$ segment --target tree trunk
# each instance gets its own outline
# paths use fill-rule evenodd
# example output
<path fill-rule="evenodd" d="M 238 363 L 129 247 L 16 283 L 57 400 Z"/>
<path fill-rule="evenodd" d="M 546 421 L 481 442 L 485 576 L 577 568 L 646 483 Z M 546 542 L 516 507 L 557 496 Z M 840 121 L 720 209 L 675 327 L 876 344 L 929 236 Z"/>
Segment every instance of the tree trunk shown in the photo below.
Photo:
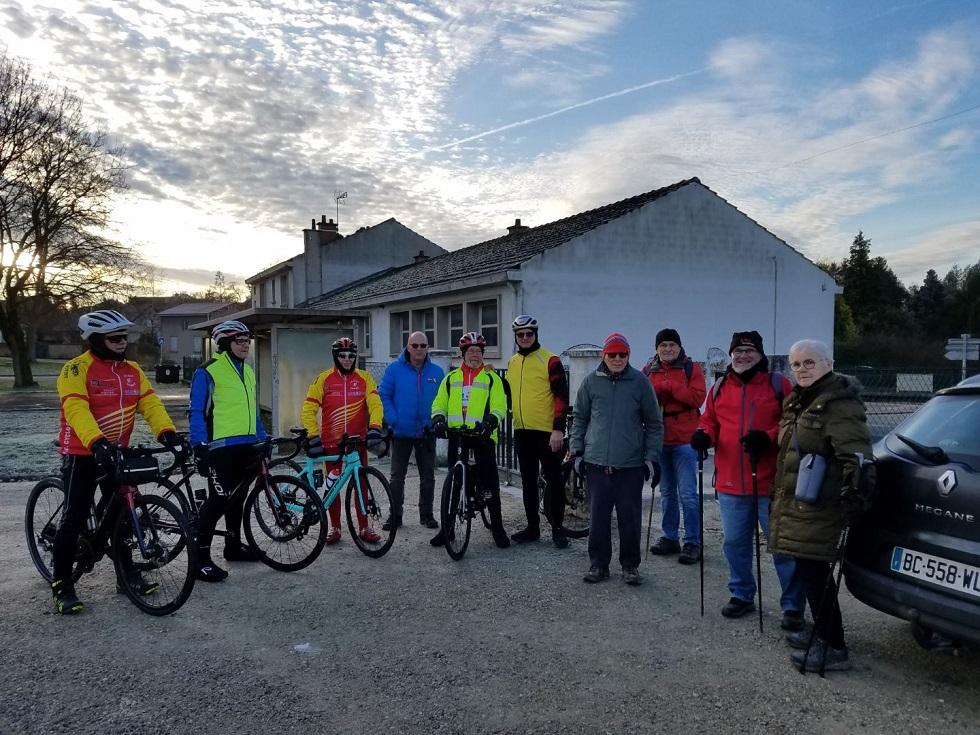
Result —
<path fill-rule="evenodd" d="M 0 315 L 0 330 L 10 349 L 14 374 L 14 388 L 20 388 L 36 386 L 30 362 L 31 357 L 27 341 L 20 323 L 20 318 L 15 307 L 8 301 Z"/>

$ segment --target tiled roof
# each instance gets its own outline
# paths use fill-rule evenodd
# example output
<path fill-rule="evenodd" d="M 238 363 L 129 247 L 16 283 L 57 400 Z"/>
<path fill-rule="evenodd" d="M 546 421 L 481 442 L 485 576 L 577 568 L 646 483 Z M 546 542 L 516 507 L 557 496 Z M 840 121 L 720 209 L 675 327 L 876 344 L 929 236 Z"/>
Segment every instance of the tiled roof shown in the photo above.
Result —
<path fill-rule="evenodd" d="M 389 269 L 354 284 L 348 284 L 334 291 L 308 300 L 304 305 L 310 308 L 341 309 L 365 299 L 460 279 L 503 272 L 514 268 L 542 252 L 560 245 L 687 185 L 701 182 L 696 178 L 691 178 L 674 184 L 511 235 L 507 235 L 399 268 Z"/>

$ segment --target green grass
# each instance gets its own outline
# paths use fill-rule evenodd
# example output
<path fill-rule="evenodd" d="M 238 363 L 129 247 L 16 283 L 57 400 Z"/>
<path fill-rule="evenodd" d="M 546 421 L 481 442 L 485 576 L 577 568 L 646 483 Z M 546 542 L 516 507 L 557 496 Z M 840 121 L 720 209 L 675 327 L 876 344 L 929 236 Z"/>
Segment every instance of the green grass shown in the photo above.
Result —
<path fill-rule="evenodd" d="M 66 361 L 61 359 L 39 359 L 31 363 L 32 371 L 36 374 L 50 375 L 58 373 Z M 7 377 L 12 378 L 14 374 L 11 357 L 0 357 L 0 378 Z"/>

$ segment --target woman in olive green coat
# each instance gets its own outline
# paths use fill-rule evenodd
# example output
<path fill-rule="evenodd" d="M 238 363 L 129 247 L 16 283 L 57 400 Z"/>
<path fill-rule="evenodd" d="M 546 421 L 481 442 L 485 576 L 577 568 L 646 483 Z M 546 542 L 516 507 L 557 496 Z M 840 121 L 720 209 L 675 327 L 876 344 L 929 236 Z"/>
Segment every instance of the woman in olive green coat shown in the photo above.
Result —
<path fill-rule="evenodd" d="M 803 579 L 811 612 L 816 619 L 817 633 L 806 662 L 807 670 L 817 670 L 823 661 L 827 671 L 850 669 L 835 585 L 828 583 L 832 564 L 837 558 L 843 529 L 856 501 L 848 497 L 860 474 L 858 454 L 871 459 L 871 447 L 864 406 L 859 396 L 860 384 L 854 379 L 834 372 L 829 350 L 824 343 L 814 340 L 804 340 L 792 345 L 789 356 L 797 385 L 784 401 L 779 436 L 779 450 L 771 504 L 769 551 L 795 557 L 797 574 Z M 810 454 L 820 455 L 826 463 L 814 503 L 797 499 L 796 492 L 802 458 Z M 793 648 L 806 649 L 810 635 L 800 631 L 786 638 Z M 803 665 L 804 650 L 793 655 L 794 664 Z"/>

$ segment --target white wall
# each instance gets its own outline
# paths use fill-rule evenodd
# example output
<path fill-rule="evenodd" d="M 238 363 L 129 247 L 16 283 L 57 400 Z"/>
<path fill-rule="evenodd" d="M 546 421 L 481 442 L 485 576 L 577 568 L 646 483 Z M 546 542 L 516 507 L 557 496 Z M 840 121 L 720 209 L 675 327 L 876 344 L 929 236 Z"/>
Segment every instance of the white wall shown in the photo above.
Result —
<path fill-rule="evenodd" d="M 834 281 L 802 256 L 702 186 L 693 183 L 521 265 L 523 310 L 541 321 L 541 342 L 555 353 L 582 342 L 600 344 L 610 331 L 622 331 L 630 341 L 636 366 L 653 353 L 653 336 L 663 327 L 677 328 L 690 357 L 703 361 L 710 346 L 727 351 L 733 331 L 756 330 L 762 333 L 767 354 L 787 354 L 790 345 L 800 338 L 814 338 L 833 344 Z M 774 269 L 778 276 L 774 341 Z"/>

